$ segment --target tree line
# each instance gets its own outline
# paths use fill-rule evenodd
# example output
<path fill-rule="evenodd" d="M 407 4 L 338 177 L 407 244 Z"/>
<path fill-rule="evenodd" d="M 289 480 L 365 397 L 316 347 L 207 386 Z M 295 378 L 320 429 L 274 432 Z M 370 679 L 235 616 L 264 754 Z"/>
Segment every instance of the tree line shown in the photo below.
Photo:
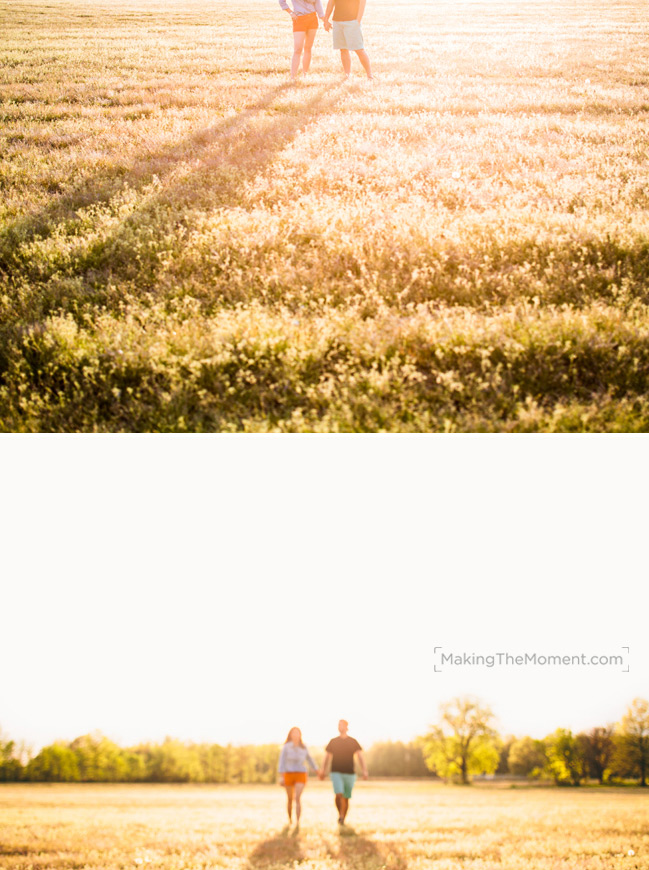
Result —
<path fill-rule="evenodd" d="M 276 779 L 281 746 L 276 744 L 239 746 L 189 743 L 169 738 L 158 744 L 144 744 L 124 749 L 97 731 L 67 742 L 59 741 L 45 747 L 34 756 L 13 741 L 0 739 L 0 781 L 63 782 L 240 783 L 273 783 Z M 433 776 L 424 760 L 422 747 L 416 743 L 387 742 L 375 744 L 365 754 L 375 776 Z M 323 762 L 324 750 L 312 752 L 317 763 Z"/>
<path fill-rule="evenodd" d="M 463 696 L 440 705 L 438 722 L 429 733 L 412 742 L 388 741 L 374 744 L 365 753 L 372 776 L 433 777 L 464 783 L 479 775 L 508 775 L 553 781 L 560 785 L 577 785 L 592 779 L 604 784 L 635 780 L 644 786 L 649 772 L 649 702 L 636 698 L 618 723 L 595 727 L 577 735 L 562 727 L 544 738 L 500 736 L 493 726 L 494 717 L 490 708 L 478 699 Z M 280 744 L 238 746 L 185 742 L 167 737 L 162 743 L 147 743 L 127 748 L 121 747 L 97 731 L 68 742 L 59 741 L 42 748 L 37 754 L 0 735 L 0 782 L 269 783 L 276 781 Z M 324 752 L 313 752 L 316 762 L 321 763 Z"/>
<path fill-rule="evenodd" d="M 618 723 L 595 727 L 587 732 L 575 734 L 561 727 L 541 740 L 527 736 L 502 738 L 493 727 L 494 716 L 490 708 L 478 699 L 471 697 L 461 697 L 441 705 L 439 721 L 421 741 L 427 766 L 445 779 L 466 784 L 476 775 L 508 774 L 536 779 L 550 779 L 559 785 L 577 785 L 590 780 L 611 784 L 634 780 L 645 787 L 649 768 L 649 702 L 639 698 L 634 700 Z"/>

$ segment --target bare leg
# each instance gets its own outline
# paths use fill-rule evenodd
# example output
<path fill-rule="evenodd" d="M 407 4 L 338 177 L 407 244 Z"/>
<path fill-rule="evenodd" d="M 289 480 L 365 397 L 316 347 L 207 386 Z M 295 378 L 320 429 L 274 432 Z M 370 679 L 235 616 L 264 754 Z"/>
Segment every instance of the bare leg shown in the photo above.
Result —
<path fill-rule="evenodd" d="M 304 45 L 302 65 L 303 65 L 303 71 L 306 75 L 310 67 L 312 52 L 312 47 L 317 33 L 317 29 L 313 29 L 308 31 L 307 31 Z"/>
<path fill-rule="evenodd" d="M 338 817 L 340 821 L 342 818 L 342 806 L 343 796 L 340 794 L 335 794 L 335 803 L 338 813 Z"/>
<path fill-rule="evenodd" d="M 286 787 L 287 797 L 287 808 L 289 823 L 290 824 L 292 820 L 292 812 L 293 790 L 293 786 Z"/>
<path fill-rule="evenodd" d="M 368 56 L 364 49 L 360 50 L 357 50 L 356 53 L 363 67 L 367 74 L 368 79 L 373 79 L 373 74 L 372 76 L 370 61 Z"/>
<path fill-rule="evenodd" d="M 341 807 L 340 818 L 344 823 L 349 807 L 349 799 L 341 796 Z"/>
<path fill-rule="evenodd" d="M 351 59 L 349 51 L 350 50 L 344 49 L 340 51 L 341 56 L 341 60 L 345 75 L 347 78 L 350 74 L 351 70 Z"/>
<path fill-rule="evenodd" d="M 296 824 L 299 825 L 301 814 L 301 799 L 302 793 L 305 787 L 305 783 L 296 783 L 295 788 L 295 798 L 296 820 Z"/>
<path fill-rule="evenodd" d="M 302 32 L 293 32 L 294 40 L 294 51 L 291 66 L 291 78 L 296 79 L 300 64 L 300 61 L 305 41 L 306 33 Z"/>

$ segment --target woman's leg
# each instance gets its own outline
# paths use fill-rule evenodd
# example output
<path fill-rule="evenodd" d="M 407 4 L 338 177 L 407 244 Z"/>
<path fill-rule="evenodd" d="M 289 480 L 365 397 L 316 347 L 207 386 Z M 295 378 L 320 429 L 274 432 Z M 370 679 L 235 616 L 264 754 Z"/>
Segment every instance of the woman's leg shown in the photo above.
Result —
<path fill-rule="evenodd" d="M 294 39 L 294 50 L 291 67 L 291 78 L 295 79 L 297 76 L 301 57 L 305 41 L 306 33 L 298 31 L 293 33 Z"/>
<path fill-rule="evenodd" d="M 351 59 L 350 55 L 349 50 L 345 49 L 341 49 L 340 53 L 341 55 L 341 60 L 345 75 L 349 77 L 351 70 Z"/>
<path fill-rule="evenodd" d="M 289 820 L 290 824 L 292 820 L 292 813 L 293 791 L 294 786 L 286 786 L 287 798 L 287 809 Z"/>
<path fill-rule="evenodd" d="M 302 63 L 303 65 L 303 72 L 307 73 L 310 67 L 312 52 L 312 47 L 317 33 L 317 29 L 312 29 L 307 31 L 304 44 L 303 59 Z M 296 795 L 296 801 L 297 799 L 297 793 Z"/>
<path fill-rule="evenodd" d="M 301 796 L 306 784 L 297 782 L 295 785 L 295 797 L 296 819 L 296 823 L 299 825 L 301 813 Z"/>

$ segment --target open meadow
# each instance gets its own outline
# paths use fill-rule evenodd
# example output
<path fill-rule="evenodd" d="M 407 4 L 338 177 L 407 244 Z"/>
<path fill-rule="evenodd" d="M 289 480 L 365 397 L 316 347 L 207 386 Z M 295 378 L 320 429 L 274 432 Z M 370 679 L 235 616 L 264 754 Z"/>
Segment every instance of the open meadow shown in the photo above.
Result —
<path fill-rule="evenodd" d="M 496 867 L 506 870 L 597 870 L 604 868 L 649 869 L 649 826 L 646 795 L 638 789 L 588 789 L 457 787 L 430 783 L 373 781 L 357 784 L 351 804 L 348 830 L 339 832 L 329 783 L 310 783 L 305 792 L 301 831 L 284 830 L 284 790 L 274 786 L 0 785 L 0 869 L 5 870 L 138 870 L 277 870 L 300 867 L 306 870 L 483 870 Z"/>
<path fill-rule="evenodd" d="M 344 83 L 331 41 L 321 28 L 314 49 L 312 72 L 292 86 L 287 76 L 292 43 L 289 20 L 275 0 L 0 0 L 0 431 L 649 431 L 649 18 L 644 0 L 369 0 L 362 25 L 377 81 L 368 83 L 354 57 L 352 79 Z M 402 825 L 435 824 L 435 803 L 418 805 L 414 820 L 370 830 L 368 859 L 484 866 L 479 855 L 500 854 L 507 866 L 611 866 L 622 847 L 614 825 L 592 810 L 603 797 L 560 795 L 547 802 L 546 825 L 560 825 L 562 802 L 578 801 L 577 839 L 557 837 L 556 859 L 544 853 L 542 829 L 526 841 L 518 814 L 537 794 L 497 795 L 503 809 L 488 809 L 482 792 L 470 792 L 480 808 L 477 832 L 464 828 L 463 804 L 451 802 L 445 835 L 416 833 L 404 843 Z M 221 805 L 225 791 L 193 792 L 187 811 L 191 862 L 265 861 L 264 837 L 272 843 L 277 819 L 265 830 L 266 791 L 255 792 L 256 823 L 248 832 L 238 791 L 236 809 Z M 185 866 L 185 837 L 171 808 L 177 798 L 152 797 L 140 830 L 119 807 L 135 791 L 116 790 L 109 824 L 126 825 L 131 856 L 162 843 L 166 866 Z M 91 815 L 74 791 L 82 821 L 45 829 L 64 866 L 95 866 L 103 852 L 89 852 L 77 837 Z M 345 864 L 347 854 L 335 835 L 306 833 L 294 846 L 307 860 Z M 495 811 L 513 821 L 524 861 L 504 833 L 481 826 Z M 223 851 L 210 838 L 212 813 L 226 821 Z M 615 812 L 634 816 L 631 796 L 615 796 Z M 107 830 L 116 867 L 125 848 Z M 3 866 L 28 866 L 22 854 L 5 855 Z M 453 851 L 456 832 L 463 838 L 462 855 Z"/>

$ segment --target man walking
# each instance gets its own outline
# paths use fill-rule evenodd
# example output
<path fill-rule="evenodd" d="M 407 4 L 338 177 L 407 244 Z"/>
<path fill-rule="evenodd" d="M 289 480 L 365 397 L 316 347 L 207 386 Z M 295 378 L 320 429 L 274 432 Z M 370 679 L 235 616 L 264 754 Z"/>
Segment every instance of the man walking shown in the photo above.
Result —
<path fill-rule="evenodd" d="M 335 794 L 335 803 L 338 813 L 338 825 L 344 825 L 356 777 L 354 770 L 354 759 L 357 754 L 362 771 L 363 779 L 368 780 L 367 767 L 360 744 L 352 737 L 348 735 L 348 721 L 341 719 L 338 724 L 339 736 L 331 740 L 326 748 L 326 756 L 319 774 L 320 779 L 324 779 L 330 764 L 331 768 L 330 776 Z"/>
<path fill-rule="evenodd" d="M 323 22 L 326 31 L 332 30 L 332 25 L 329 19 L 333 11 L 333 44 L 334 50 L 340 50 L 341 60 L 346 79 L 351 72 L 351 60 L 350 51 L 355 51 L 369 79 L 373 79 L 370 61 L 364 47 L 361 23 L 365 9 L 366 0 L 329 0 Z"/>

